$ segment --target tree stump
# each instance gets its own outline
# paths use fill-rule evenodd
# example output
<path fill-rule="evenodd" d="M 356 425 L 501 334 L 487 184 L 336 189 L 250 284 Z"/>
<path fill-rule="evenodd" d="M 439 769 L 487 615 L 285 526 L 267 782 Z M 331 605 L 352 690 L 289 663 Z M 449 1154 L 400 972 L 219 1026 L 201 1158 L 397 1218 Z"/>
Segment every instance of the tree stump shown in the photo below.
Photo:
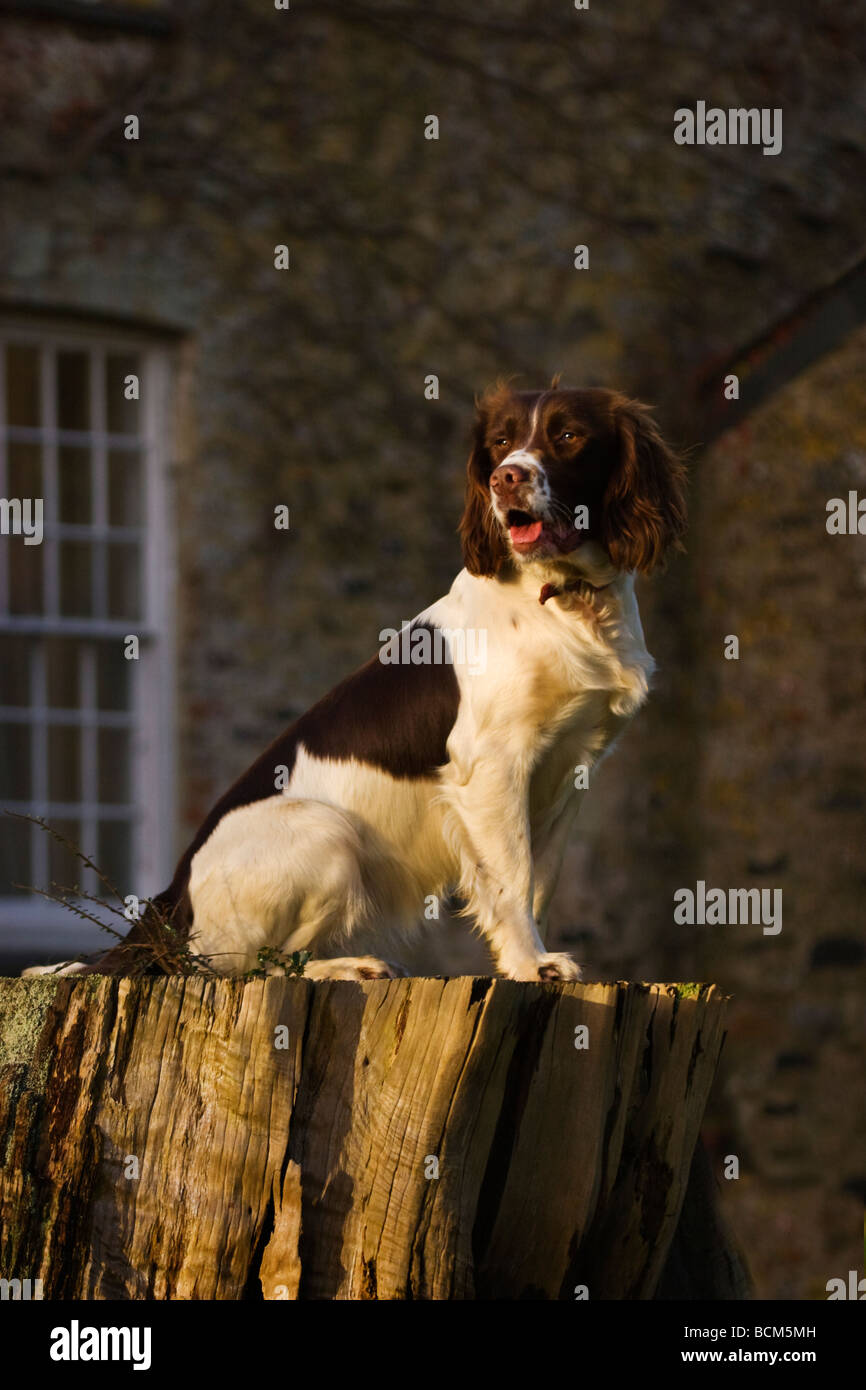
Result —
<path fill-rule="evenodd" d="M 0 983 L 0 1278 L 41 1279 L 45 1299 L 648 1299 L 655 1295 L 684 1202 L 698 1130 L 723 1041 L 724 997 L 711 985 L 689 998 L 664 985 L 606 984 L 536 985 L 478 978 L 337 982 L 45 977 Z"/>

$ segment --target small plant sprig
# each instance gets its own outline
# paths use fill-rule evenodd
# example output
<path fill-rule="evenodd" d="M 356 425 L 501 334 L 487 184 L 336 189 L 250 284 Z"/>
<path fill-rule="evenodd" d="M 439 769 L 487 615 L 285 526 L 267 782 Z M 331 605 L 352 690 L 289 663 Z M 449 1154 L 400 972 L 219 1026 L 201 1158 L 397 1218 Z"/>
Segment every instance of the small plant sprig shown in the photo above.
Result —
<path fill-rule="evenodd" d="M 96 863 L 73 841 L 39 816 L 7 810 L 6 814 L 36 825 L 50 836 L 84 867 L 91 870 L 106 891 L 105 898 L 91 894 L 78 885 L 60 885 L 53 881 L 49 890 L 18 882 L 14 886 L 32 892 L 60 905 L 80 919 L 91 922 L 116 940 L 124 958 L 122 967 L 112 967 L 110 972 L 137 976 L 151 973 L 197 975 L 215 979 L 221 977 L 206 957 L 193 953 L 185 933 L 176 926 L 155 901 L 146 898 L 140 900 L 142 910 L 137 921 L 126 916 L 126 899 Z M 86 963 L 98 962 L 103 952 L 75 957 Z M 138 926 L 144 939 L 130 940 L 127 935 L 133 926 Z M 103 915 L 107 912 L 120 921 L 122 931 L 109 924 Z M 102 915 L 84 905 L 92 904 Z"/>
<path fill-rule="evenodd" d="M 71 887 L 52 882 L 49 890 L 21 884 L 13 885 L 36 893 L 62 906 L 79 918 L 91 922 L 114 938 L 118 944 L 111 951 L 112 960 L 106 971 L 135 977 L 154 973 L 203 977 L 214 980 L 224 978 L 214 966 L 211 958 L 193 951 L 185 930 L 174 922 L 157 900 L 141 899 L 141 911 L 137 919 L 130 920 L 126 912 L 127 900 L 94 861 L 72 840 L 40 817 L 31 814 L 7 811 L 8 815 L 36 824 L 85 867 L 91 870 L 106 891 L 105 898 L 89 893 L 77 884 Z M 311 953 L 298 950 L 288 955 L 273 947 L 262 947 L 257 954 L 258 967 L 243 974 L 242 979 L 263 978 L 274 968 L 289 977 L 302 977 Z M 116 929 L 103 919 L 106 911 L 118 920 L 124 930 Z M 82 955 L 76 958 L 87 963 L 98 963 L 104 953 L 94 953 L 93 958 Z M 138 930 L 138 939 L 130 939 L 130 927 Z M 102 915 L 84 905 L 92 904 Z"/>
<path fill-rule="evenodd" d="M 303 976 L 306 965 L 310 958 L 310 953 L 306 951 L 296 951 L 288 955 L 275 947 L 265 946 L 257 951 L 258 968 L 254 968 L 244 973 L 243 979 L 265 978 L 269 973 L 268 967 L 282 970 L 284 976 L 299 978 Z"/>

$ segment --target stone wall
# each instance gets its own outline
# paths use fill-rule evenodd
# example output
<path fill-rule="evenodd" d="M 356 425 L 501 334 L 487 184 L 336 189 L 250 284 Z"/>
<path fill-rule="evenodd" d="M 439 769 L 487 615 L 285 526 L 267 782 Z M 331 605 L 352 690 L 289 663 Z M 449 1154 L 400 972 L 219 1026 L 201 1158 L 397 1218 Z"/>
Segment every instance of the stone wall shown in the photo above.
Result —
<path fill-rule="evenodd" d="M 717 980 L 734 995 L 718 1112 L 718 1148 L 741 1155 L 743 1178 L 723 1185 L 730 1210 L 750 1252 L 763 1296 L 820 1298 L 827 1279 L 862 1264 L 862 1213 L 866 1189 L 866 1117 L 862 1106 L 866 1011 L 866 935 L 863 930 L 866 757 L 863 735 L 863 699 L 866 681 L 863 615 L 866 569 L 863 535 L 828 535 L 826 503 L 853 490 L 866 497 L 866 418 L 862 406 L 866 364 L 866 326 L 717 442 L 699 463 L 691 537 L 696 566 L 700 653 L 693 674 L 704 719 L 698 773 L 699 876 L 709 886 L 782 890 L 782 930 L 773 936 L 754 926 L 683 927 L 683 956 L 696 958 L 699 977 Z M 739 635 L 739 660 L 724 659 L 724 637 Z"/>

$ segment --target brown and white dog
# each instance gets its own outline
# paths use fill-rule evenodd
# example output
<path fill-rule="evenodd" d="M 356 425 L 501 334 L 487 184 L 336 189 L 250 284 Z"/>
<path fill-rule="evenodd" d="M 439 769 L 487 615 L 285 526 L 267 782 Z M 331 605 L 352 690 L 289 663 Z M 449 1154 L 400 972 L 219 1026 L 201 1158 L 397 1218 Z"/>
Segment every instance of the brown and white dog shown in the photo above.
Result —
<path fill-rule="evenodd" d="M 654 663 L 646 648 L 634 592 L 635 572 L 648 572 L 681 537 L 685 525 L 684 468 L 664 442 L 645 406 L 602 389 L 520 392 L 498 385 L 479 402 L 460 531 L 465 564 L 448 593 L 425 610 L 378 654 L 291 725 L 217 803 L 189 847 L 158 907 L 188 929 L 192 948 L 225 974 L 254 967 L 259 947 L 311 951 L 310 978 L 360 979 L 401 973 L 378 957 L 334 955 L 360 937 L 385 942 L 424 916 L 425 905 L 448 891 L 459 892 L 503 975 L 516 980 L 577 979 L 580 967 L 569 955 L 546 952 L 543 925 L 581 796 L 575 769 L 595 766 L 646 698 Z M 123 946 L 104 957 L 95 969 L 123 969 Z"/>

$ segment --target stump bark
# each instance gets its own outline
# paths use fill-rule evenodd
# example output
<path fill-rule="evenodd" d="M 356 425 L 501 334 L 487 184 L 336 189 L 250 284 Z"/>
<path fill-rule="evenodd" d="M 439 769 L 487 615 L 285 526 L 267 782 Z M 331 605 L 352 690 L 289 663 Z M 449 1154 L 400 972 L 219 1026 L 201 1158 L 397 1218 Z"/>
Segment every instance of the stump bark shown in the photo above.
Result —
<path fill-rule="evenodd" d="M 533 985 L 481 978 L 339 981 L 46 978 L 0 982 L 0 1278 L 42 1279 L 45 1298 L 128 1299 L 599 1299 L 646 1299 L 655 1296 L 681 1214 L 700 1123 L 723 1041 L 724 998 L 712 985 L 685 999 L 666 986 L 622 984 Z"/>

